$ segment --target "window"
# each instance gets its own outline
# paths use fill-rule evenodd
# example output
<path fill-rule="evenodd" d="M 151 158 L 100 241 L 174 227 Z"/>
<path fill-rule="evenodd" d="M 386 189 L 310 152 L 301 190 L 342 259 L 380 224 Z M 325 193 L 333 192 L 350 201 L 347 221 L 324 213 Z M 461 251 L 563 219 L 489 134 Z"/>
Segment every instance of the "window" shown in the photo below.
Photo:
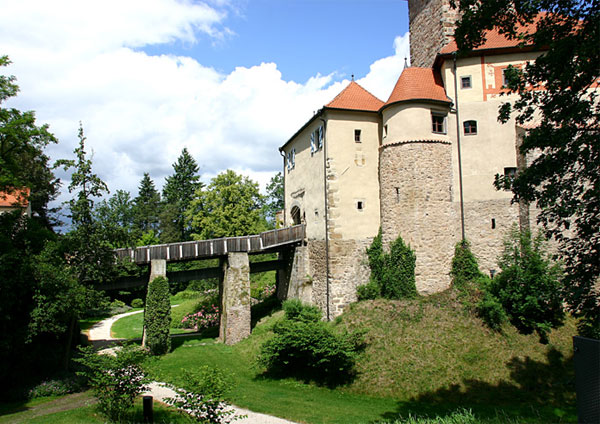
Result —
<path fill-rule="evenodd" d="M 364 201 L 360 200 L 356 203 L 357 210 L 362 211 L 364 208 Z"/>
<path fill-rule="evenodd" d="M 315 154 L 315 153 L 323 147 L 323 128 L 324 127 L 320 126 L 310 134 L 310 147 L 311 155 Z"/>
<path fill-rule="evenodd" d="M 388 124 L 384 125 L 384 130 L 383 137 L 387 137 L 388 131 L 388 125 L 386 125 Z"/>
<path fill-rule="evenodd" d="M 465 76 L 461 77 L 461 88 L 464 89 L 468 89 L 472 88 L 471 80 L 471 76 Z"/>
<path fill-rule="evenodd" d="M 435 133 L 442 134 L 446 134 L 446 116 L 441 114 L 433 113 L 432 114 L 432 132 Z"/>
<path fill-rule="evenodd" d="M 288 171 L 294 169 L 295 165 L 295 148 L 292 148 L 287 154 L 287 167 Z"/>
<path fill-rule="evenodd" d="M 506 74 L 508 69 L 508 68 L 502 70 L 502 85 L 503 87 L 507 87 L 508 85 L 508 79 Z"/>
<path fill-rule="evenodd" d="M 464 132 L 465 135 L 476 135 L 477 133 L 477 121 L 473 120 L 468 120 L 470 121 L 465 121 L 463 122 Z"/>
<path fill-rule="evenodd" d="M 361 130 L 359 129 L 355 129 L 354 132 L 354 138 L 355 142 L 360 143 L 361 141 Z"/>
<path fill-rule="evenodd" d="M 511 184 L 505 186 L 504 189 L 506 191 L 510 191 L 510 186 L 512 185 L 512 181 L 516 176 L 517 172 L 517 168 L 515 167 L 505 167 L 504 170 L 504 175 L 505 179 Z"/>

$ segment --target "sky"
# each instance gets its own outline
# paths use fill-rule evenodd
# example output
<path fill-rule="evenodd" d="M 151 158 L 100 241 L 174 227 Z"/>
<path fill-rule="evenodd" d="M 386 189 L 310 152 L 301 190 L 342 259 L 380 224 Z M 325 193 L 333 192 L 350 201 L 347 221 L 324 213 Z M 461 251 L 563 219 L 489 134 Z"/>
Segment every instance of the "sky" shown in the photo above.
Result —
<path fill-rule="evenodd" d="M 383 101 L 387 100 L 409 54 L 407 1 L 401 0 L 7 0 L 0 0 L 0 55 L 8 55 L 13 63 L 0 73 L 16 76 L 21 93 L 2 106 L 35 111 L 38 125 L 47 123 L 60 142 L 46 149 L 52 160 L 73 158 L 80 123 L 85 133 L 87 151 L 92 155 L 94 171 L 108 184 L 110 191 L 127 190 L 135 197 L 143 172 L 148 172 L 160 190 L 184 146 L 198 162 L 204 183 L 229 168 L 248 176 L 264 187 L 283 164 L 278 150 L 313 114 L 345 88 L 352 78 Z M 69 174 L 57 172 L 64 184 L 58 201 L 66 200 Z"/>

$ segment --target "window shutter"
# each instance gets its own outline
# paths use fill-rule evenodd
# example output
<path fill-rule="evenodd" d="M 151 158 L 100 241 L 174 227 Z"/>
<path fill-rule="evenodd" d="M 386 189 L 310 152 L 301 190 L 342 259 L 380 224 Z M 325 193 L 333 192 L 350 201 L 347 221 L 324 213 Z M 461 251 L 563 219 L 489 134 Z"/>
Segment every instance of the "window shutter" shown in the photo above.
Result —
<path fill-rule="evenodd" d="M 311 151 L 311 155 L 315 153 L 316 150 L 315 145 L 315 138 L 314 133 L 311 133 L 310 140 Z"/>
<path fill-rule="evenodd" d="M 323 146 L 323 128 L 321 125 L 318 130 L 318 147 L 320 150 Z"/>
<path fill-rule="evenodd" d="M 287 153 L 287 167 L 288 171 L 291 169 L 291 151 Z"/>
<path fill-rule="evenodd" d="M 295 148 L 292 148 L 291 155 L 292 168 L 296 167 L 295 166 Z"/>

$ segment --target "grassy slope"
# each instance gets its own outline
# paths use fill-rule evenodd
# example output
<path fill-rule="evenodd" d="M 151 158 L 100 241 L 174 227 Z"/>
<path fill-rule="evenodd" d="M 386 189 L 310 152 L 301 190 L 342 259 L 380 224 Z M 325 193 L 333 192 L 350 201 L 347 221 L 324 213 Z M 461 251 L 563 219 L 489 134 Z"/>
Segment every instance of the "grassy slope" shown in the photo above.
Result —
<path fill-rule="evenodd" d="M 470 316 L 447 294 L 399 302 L 381 300 L 354 304 L 336 324 L 336 328 L 366 328 L 369 344 L 358 363 L 359 377 L 352 385 L 336 390 L 308 385 L 291 380 L 273 380 L 264 378 L 254 361 L 262 343 L 271 336 L 270 328 L 280 314 L 265 319 L 254 329 L 251 337 L 235 346 L 224 346 L 207 337 L 173 341 L 173 352 L 151 363 L 156 378 L 178 384 L 185 369 L 203 364 L 217 366 L 233 375 L 232 401 L 240 406 L 302 422 L 351 423 L 393 418 L 410 414 L 446 415 L 460 407 L 471 408 L 482 422 L 560 422 L 573 421 L 575 417 L 571 355 L 571 336 L 576 333 L 573 322 L 552 333 L 550 345 L 539 345 L 536 335 L 524 336 L 507 327 L 502 335 L 487 330 L 479 320 Z"/>

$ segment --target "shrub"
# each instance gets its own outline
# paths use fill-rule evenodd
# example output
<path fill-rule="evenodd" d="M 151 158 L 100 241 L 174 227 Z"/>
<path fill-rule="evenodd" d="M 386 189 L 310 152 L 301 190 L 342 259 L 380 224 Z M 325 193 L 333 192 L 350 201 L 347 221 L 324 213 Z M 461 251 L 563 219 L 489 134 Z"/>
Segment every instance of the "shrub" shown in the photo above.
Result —
<path fill-rule="evenodd" d="M 228 404 L 225 399 L 225 393 L 231 389 L 231 382 L 219 368 L 203 366 L 199 370 L 189 369 L 182 370 L 184 388 L 171 387 L 179 395 L 175 398 L 165 398 L 166 403 L 174 406 L 197 421 L 203 423 L 227 423 L 244 417 L 245 416 L 235 415 L 235 411 Z"/>
<path fill-rule="evenodd" d="M 170 349 L 170 335 L 171 311 L 169 289 L 167 278 L 162 277 L 158 277 L 149 282 L 144 319 L 144 327 L 146 335 L 146 346 L 152 355 L 159 355 L 167 353 Z"/>
<path fill-rule="evenodd" d="M 458 288 L 464 288 L 469 283 L 474 282 L 483 275 L 479 269 L 477 259 L 471 251 L 469 241 L 463 240 L 456 244 L 455 249 L 454 256 L 452 260 L 451 272 L 453 285 Z"/>
<path fill-rule="evenodd" d="M 82 383 L 75 378 L 71 377 L 62 378 L 46 380 L 38 384 L 29 390 L 27 394 L 29 399 L 51 396 L 61 396 L 79 391 L 82 387 Z"/>
<path fill-rule="evenodd" d="M 275 336 L 263 344 L 257 361 L 266 368 L 269 374 L 281 377 L 293 377 L 308 381 L 334 386 L 351 381 L 355 374 L 354 367 L 357 354 L 363 345 L 362 339 L 363 333 L 352 333 L 334 334 L 327 323 L 320 320 L 321 312 L 317 315 L 313 306 L 303 305 L 297 301 L 292 302 L 288 301 L 284 303 L 285 317 L 275 325 L 273 329 Z"/>
<path fill-rule="evenodd" d="M 562 287 L 560 267 L 556 264 L 551 264 L 544 249 L 544 240 L 540 234 L 532 240 L 530 232 L 521 232 L 515 227 L 506 239 L 503 254 L 499 263 L 502 272 L 491 281 L 490 292 L 498 299 L 512 324 L 523 334 L 530 334 L 536 330 L 540 338 L 540 342 L 547 343 L 547 335 L 550 330 L 563 324 L 565 315 L 562 303 L 561 291 Z"/>
<path fill-rule="evenodd" d="M 357 297 L 359 301 L 364 300 L 372 300 L 380 297 L 380 287 L 374 282 L 370 281 L 368 284 L 357 287 Z"/>
<path fill-rule="evenodd" d="M 492 330 L 499 331 L 502 325 L 507 319 L 507 317 L 502 305 L 495 296 L 488 292 L 484 292 L 483 298 L 479 302 L 477 305 L 477 314 Z"/>
<path fill-rule="evenodd" d="M 213 304 L 209 307 L 202 306 L 199 311 L 187 314 L 182 318 L 181 323 L 183 328 L 192 328 L 196 331 L 198 331 L 218 325 L 220 317 L 219 310 L 217 306 Z"/>
<path fill-rule="evenodd" d="M 142 308 L 144 305 L 143 300 L 138 298 L 132 300 L 131 305 L 134 308 Z"/>
<path fill-rule="evenodd" d="M 101 414 L 113 422 L 119 422 L 123 420 L 127 412 L 133 405 L 135 398 L 148 388 L 144 386 L 146 378 L 139 364 L 144 359 L 144 352 L 137 347 L 127 346 L 116 352 L 115 356 L 104 354 L 97 354 L 92 347 L 81 348 L 82 356 L 75 360 L 85 366 L 84 370 L 77 373 L 87 378 L 95 396 L 98 400 L 98 408 Z"/>
<path fill-rule="evenodd" d="M 417 293 L 416 289 L 415 274 L 416 255 L 410 247 L 404 243 L 403 239 L 399 236 L 390 246 L 390 252 L 385 258 L 385 265 L 381 287 L 381 292 L 384 297 L 390 299 L 413 298 Z"/>
<path fill-rule="evenodd" d="M 388 299 L 397 299 L 414 297 L 417 293 L 415 279 L 415 269 L 416 257 L 413 250 L 408 246 L 404 242 L 400 236 L 390 245 L 390 253 L 385 253 L 383 249 L 381 228 L 378 234 L 374 239 L 371 245 L 367 250 L 368 261 L 371 271 L 371 275 L 369 283 L 357 288 L 357 296 L 359 300 L 374 299 L 381 296 Z"/>

